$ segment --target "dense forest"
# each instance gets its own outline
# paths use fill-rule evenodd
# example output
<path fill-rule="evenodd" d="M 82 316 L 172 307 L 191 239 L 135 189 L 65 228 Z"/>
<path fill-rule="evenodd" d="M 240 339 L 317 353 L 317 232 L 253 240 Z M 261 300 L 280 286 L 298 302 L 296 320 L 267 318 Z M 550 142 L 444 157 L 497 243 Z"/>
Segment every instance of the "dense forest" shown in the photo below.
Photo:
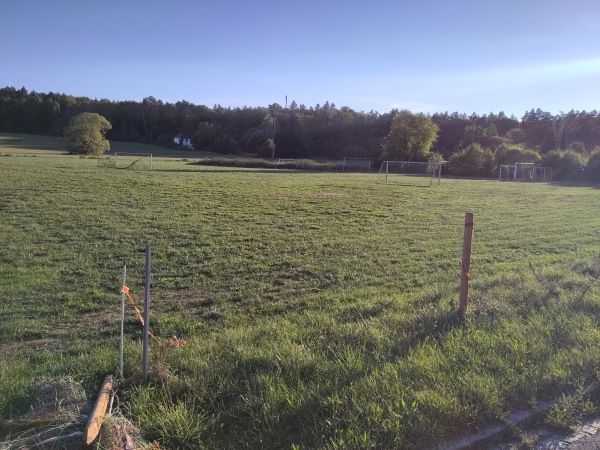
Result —
<path fill-rule="evenodd" d="M 347 107 L 339 108 L 329 102 L 308 107 L 292 102 L 283 106 L 276 103 L 263 107 L 228 108 L 217 105 L 210 107 L 186 102 L 166 103 L 153 97 L 146 97 L 142 102 L 101 100 L 56 93 L 39 93 L 22 88 L 7 87 L 0 89 L 0 131 L 7 132 L 60 136 L 72 117 L 82 112 L 99 113 L 110 121 L 112 128 L 107 136 L 110 140 L 144 142 L 173 147 L 175 136 L 190 139 L 195 149 L 223 153 L 273 155 L 278 158 L 314 158 L 367 157 L 376 159 L 381 155 L 383 139 L 388 135 L 396 110 L 384 113 L 356 111 Z M 436 113 L 429 116 L 440 130 L 431 150 L 447 160 L 476 144 L 478 150 L 489 151 L 499 164 L 498 153 L 505 155 L 516 148 L 522 153 L 533 152 L 542 157 L 552 152 L 571 151 L 584 157 L 600 144 L 600 112 L 572 111 L 556 115 L 537 109 L 531 109 L 519 119 L 501 112 L 481 115 L 458 113 Z"/>

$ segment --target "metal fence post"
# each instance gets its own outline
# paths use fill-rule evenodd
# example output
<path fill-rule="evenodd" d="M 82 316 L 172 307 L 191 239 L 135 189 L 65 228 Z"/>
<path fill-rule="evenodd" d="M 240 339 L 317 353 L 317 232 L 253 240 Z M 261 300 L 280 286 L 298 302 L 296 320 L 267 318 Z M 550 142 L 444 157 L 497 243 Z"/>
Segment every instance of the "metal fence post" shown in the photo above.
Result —
<path fill-rule="evenodd" d="M 123 379 L 124 355 L 124 327 L 125 305 L 125 293 L 122 289 L 121 296 L 121 313 L 120 336 L 120 378 Z M 124 287 L 126 284 L 126 277 L 127 269 L 125 263 L 123 267 L 122 278 L 122 283 Z"/>
<path fill-rule="evenodd" d="M 146 249 L 145 281 L 144 313 L 143 347 L 142 376 L 144 382 L 147 381 L 148 375 L 148 349 L 150 317 L 150 295 L 151 273 L 151 252 L 152 248 L 150 244 L 147 244 Z"/>

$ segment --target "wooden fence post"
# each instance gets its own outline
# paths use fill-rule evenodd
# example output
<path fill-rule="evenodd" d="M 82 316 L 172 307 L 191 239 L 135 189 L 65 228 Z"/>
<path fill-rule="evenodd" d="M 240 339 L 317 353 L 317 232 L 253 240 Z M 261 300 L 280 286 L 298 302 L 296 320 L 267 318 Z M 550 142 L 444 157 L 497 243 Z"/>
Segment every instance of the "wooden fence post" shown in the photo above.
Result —
<path fill-rule="evenodd" d="M 468 299 L 470 283 L 471 246 L 474 227 L 473 212 L 466 212 L 465 217 L 465 221 L 462 258 L 461 269 L 461 280 L 458 312 L 460 316 L 464 316 L 466 314 L 468 303 Z"/>

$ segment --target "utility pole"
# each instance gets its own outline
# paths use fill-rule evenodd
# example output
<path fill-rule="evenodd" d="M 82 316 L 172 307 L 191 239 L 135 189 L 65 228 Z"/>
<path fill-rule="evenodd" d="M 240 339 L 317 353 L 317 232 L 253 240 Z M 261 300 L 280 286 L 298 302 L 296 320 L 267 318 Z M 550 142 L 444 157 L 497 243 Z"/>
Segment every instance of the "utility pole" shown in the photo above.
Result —
<path fill-rule="evenodd" d="M 273 129 L 272 140 L 273 144 L 272 151 L 272 159 L 276 158 L 275 157 L 275 102 L 272 106 L 272 123 Z"/>

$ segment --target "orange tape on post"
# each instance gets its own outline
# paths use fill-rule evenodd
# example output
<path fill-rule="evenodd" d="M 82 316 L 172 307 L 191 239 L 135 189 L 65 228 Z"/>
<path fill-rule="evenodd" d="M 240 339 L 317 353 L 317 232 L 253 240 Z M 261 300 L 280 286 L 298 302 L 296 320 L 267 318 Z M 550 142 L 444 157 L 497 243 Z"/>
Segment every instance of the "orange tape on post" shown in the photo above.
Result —
<path fill-rule="evenodd" d="M 142 315 L 140 311 L 137 307 L 131 295 L 130 294 L 128 289 L 125 291 L 121 291 L 125 293 L 125 294 L 129 299 L 140 321 L 142 325 L 144 325 L 144 321 Z"/>
<path fill-rule="evenodd" d="M 179 339 L 174 335 L 166 344 L 161 343 L 150 331 L 149 336 L 154 340 L 159 347 L 178 347 L 186 344 L 187 342 L 184 340 Z M 144 325 L 144 320 L 142 315 L 131 295 L 129 289 L 125 284 L 120 291 L 125 294 L 129 299 L 142 325 Z"/>

